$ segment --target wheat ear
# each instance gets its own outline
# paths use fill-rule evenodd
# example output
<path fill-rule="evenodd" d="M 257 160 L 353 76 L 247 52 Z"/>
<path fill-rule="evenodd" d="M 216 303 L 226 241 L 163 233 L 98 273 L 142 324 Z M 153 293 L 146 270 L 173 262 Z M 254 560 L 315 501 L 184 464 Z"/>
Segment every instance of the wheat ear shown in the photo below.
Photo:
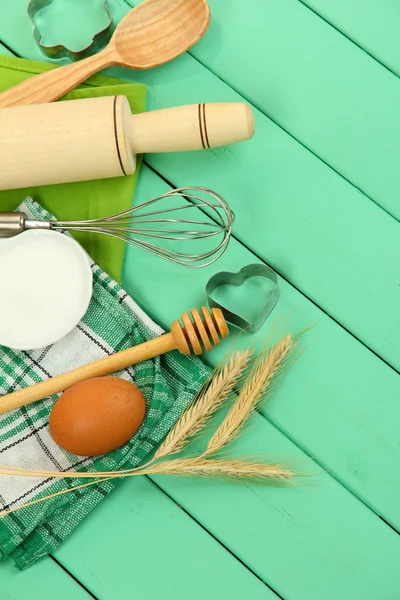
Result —
<path fill-rule="evenodd" d="M 175 459 L 152 465 L 144 471 L 144 474 L 161 474 L 192 477 L 199 476 L 203 476 L 221 478 L 225 477 L 239 479 L 243 479 L 255 481 L 280 480 L 288 480 L 294 477 L 293 472 L 277 464 L 269 464 L 257 463 L 252 461 L 237 459 L 210 459 L 201 457 L 192 459 Z"/>
<path fill-rule="evenodd" d="M 229 396 L 232 390 L 239 381 L 246 367 L 253 352 L 250 348 L 242 351 L 236 351 L 229 355 L 222 365 L 216 368 L 193 402 L 183 414 L 169 433 L 148 465 L 161 458 L 181 450 L 191 438 L 205 426 L 214 413 L 225 401 Z M 66 472 L 30 469 L 12 466 L 0 465 L 0 475 L 13 475 L 64 478 L 93 478 L 106 477 L 111 474 L 115 476 L 127 476 L 144 468 L 147 464 L 129 469 L 110 472 L 81 472 L 74 471 Z"/>
<path fill-rule="evenodd" d="M 0 512 L 0 517 L 23 508 L 69 492 L 115 478 L 151 474 L 168 474 L 172 475 L 222 477 L 251 480 L 260 482 L 289 480 L 294 476 L 293 472 L 278 465 L 259 463 L 237 459 L 211 459 L 206 456 L 219 450 L 235 437 L 257 404 L 268 397 L 268 391 L 272 389 L 272 382 L 276 382 L 296 344 L 288 334 L 275 348 L 267 353 L 262 353 L 255 362 L 238 397 L 222 423 L 209 442 L 206 451 L 200 457 L 187 459 L 174 459 L 156 463 L 157 459 L 176 453 L 184 447 L 192 437 L 202 429 L 217 409 L 224 403 L 243 374 L 253 351 L 247 350 L 233 353 L 225 364 L 216 370 L 213 376 L 200 393 L 197 400 L 182 416 L 168 435 L 151 461 L 141 467 L 119 471 L 84 473 L 66 473 L 43 471 L 7 466 L 0 466 L 0 474 L 9 475 L 46 476 L 96 478 L 95 480 L 29 502 L 21 506 Z"/>
<path fill-rule="evenodd" d="M 272 382 L 278 378 L 287 360 L 294 348 L 295 344 L 291 335 L 287 334 L 276 346 L 266 353 L 262 353 L 258 360 L 256 360 L 236 400 L 223 421 L 209 441 L 206 449 L 202 456 L 208 456 L 217 452 L 235 438 L 250 415 L 258 404 L 268 397 L 268 389 Z"/>
<path fill-rule="evenodd" d="M 225 402 L 240 379 L 247 366 L 253 350 L 247 349 L 246 350 L 233 352 L 221 367 L 217 368 L 212 377 L 206 384 L 197 397 L 197 400 L 186 410 L 178 421 L 171 430 L 155 454 L 152 462 L 178 452 L 182 450 L 186 445 L 207 423 L 216 410 Z"/>

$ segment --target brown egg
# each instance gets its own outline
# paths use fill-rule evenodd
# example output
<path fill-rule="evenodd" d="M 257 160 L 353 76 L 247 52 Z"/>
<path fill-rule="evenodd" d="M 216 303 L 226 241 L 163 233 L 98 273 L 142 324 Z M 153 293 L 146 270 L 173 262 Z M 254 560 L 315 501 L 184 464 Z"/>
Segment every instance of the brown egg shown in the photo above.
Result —
<path fill-rule="evenodd" d="M 79 383 L 66 390 L 55 404 L 50 415 L 49 425 L 51 434 L 55 442 L 65 450 L 80 456 L 95 456 L 107 453 L 123 445 L 138 431 L 144 419 L 146 408 L 144 397 L 138 388 L 134 384 L 119 378 L 110 376 L 90 379 Z"/>

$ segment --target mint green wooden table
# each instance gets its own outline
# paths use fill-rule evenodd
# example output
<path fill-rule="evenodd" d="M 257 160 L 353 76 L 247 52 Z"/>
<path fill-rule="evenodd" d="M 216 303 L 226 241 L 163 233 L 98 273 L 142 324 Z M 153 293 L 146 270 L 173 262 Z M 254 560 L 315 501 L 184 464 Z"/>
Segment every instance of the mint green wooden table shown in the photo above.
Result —
<path fill-rule="evenodd" d="M 400 10 L 395 0 L 246 0 L 211 0 L 212 22 L 208 33 L 192 52 L 161 68 L 143 74 L 114 68 L 109 74 L 148 85 L 149 109 L 188 103 L 247 99 L 254 106 L 258 131 L 251 142 L 208 152 L 149 156 L 140 176 L 136 199 L 138 203 L 173 186 L 202 185 L 215 188 L 229 200 L 237 216 L 232 244 L 217 267 L 188 273 L 129 247 L 126 255 L 123 284 L 151 316 L 167 327 L 180 311 L 204 302 L 204 283 L 217 270 L 235 270 L 256 259 L 267 262 L 279 272 L 281 293 L 279 312 L 284 319 L 289 313 L 292 332 L 315 326 L 304 338 L 306 350 L 270 406 L 257 416 L 252 427 L 238 442 L 244 452 L 281 454 L 315 472 L 314 482 L 297 489 L 269 488 L 165 477 L 125 481 L 69 538 L 55 554 L 21 574 L 8 563 L 0 567 L 0 600 L 61 600 L 186 599 L 400 600 L 400 267 Z M 44 59 L 33 42 L 24 0 L 0 0 L 0 51 L 28 58 Z M 112 0 L 112 12 L 119 18 L 130 9 L 125 0 Z M 231 343 L 243 346 L 249 339 L 242 335 Z M 271 324 L 269 320 L 257 336 L 263 339 Z M 209 358 L 214 364 L 220 356 L 215 351 Z"/>

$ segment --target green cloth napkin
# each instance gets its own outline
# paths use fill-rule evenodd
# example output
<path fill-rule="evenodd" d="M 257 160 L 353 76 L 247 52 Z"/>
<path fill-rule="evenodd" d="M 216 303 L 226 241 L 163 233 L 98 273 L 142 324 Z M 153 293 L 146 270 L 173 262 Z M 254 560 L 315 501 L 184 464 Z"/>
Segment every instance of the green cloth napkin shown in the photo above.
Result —
<path fill-rule="evenodd" d="M 0 211 L 12 211 L 28 196 L 38 201 L 49 211 L 57 215 L 59 220 L 83 220 L 106 216 L 128 209 L 131 205 L 140 165 L 139 160 L 136 173 L 130 176 L 101 180 L 27 188 L 0 192 Z M 127 96 L 133 113 L 145 112 L 145 86 L 141 84 L 129 84 L 116 79 L 99 75 L 95 75 L 77 89 L 64 96 L 63 100 L 100 96 L 105 96 L 121 94 Z M 108 236 L 79 233 L 75 236 L 97 263 L 115 279 L 120 281 L 125 244 Z M 10 88 L 34 74 L 50 70 L 57 67 L 44 63 L 0 55 L 0 91 Z"/>
<path fill-rule="evenodd" d="M 174 351 L 123 370 L 116 375 L 136 384 L 145 396 L 147 409 L 145 421 L 136 435 L 124 446 L 104 456 L 93 458 L 78 457 L 64 451 L 56 445 L 49 434 L 48 421 L 55 396 L 0 416 L 0 464 L 39 469 L 67 471 L 76 470 L 106 471 L 134 467 L 141 463 L 166 435 L 210 374 L 210 370 L 199 359 Z M 19 352 L 0 346 L 0 394 L 2 395 L 59 374 L 155 337 L 163 332 L 110 276 L 93 263 L 94 293 L 87 313 L 75 329 L 63 339 L 49 347 L 29 352 Z M 89 512 L 117 485 L 117 480 L 110 480 L 56 497 L 0 517 L 0 559 L 11 555 L 20 569 L 26 568 L 59 546 L 62 542 Z M 78 485 L 87 480 L 13 477 L 0 475 L 0 511 L 21 505 L 37 498 Z M 50 215 L 29 199 L 20 209 L 34 219 L 49 219 Z"/>

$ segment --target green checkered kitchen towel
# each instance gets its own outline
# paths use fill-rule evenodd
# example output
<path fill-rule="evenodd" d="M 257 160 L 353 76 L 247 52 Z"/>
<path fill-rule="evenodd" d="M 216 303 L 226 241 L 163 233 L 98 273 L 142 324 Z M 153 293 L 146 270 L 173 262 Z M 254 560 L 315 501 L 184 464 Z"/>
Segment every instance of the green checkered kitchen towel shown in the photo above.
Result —
<path fill-rule="evenodd" d="M 116 375 L 136 384 L 145 396 L 147 407 L 146 418 L 138 433 L 123 447 L 103 456 L 94 458 L 77 457 L 64 451 L 56 445 L 49 434 L 48 421 L 55 396 L 0 416 L 0 464 L 50 470 L 96 470 L 103 471 L 129 468 L 139 465 L 165 436 L 209 375 L 209 369 L 198 359 L 172 352 L 160 357 L 123 370 Z M 30 385 L 157 336 L 164 333 L 128 295 L 121 287 L 96 265 L 92 264 L 94 280 L 94 294 L 87 313 L 75 329 L 58 343 L 40 350 L 19 352 L 0 346 L 0 395 L 5 394 Z M 0 558 L 12 557 L 18 568 L 23 569 L 54 550 L 80 522 L 118 483 L 115 479 L 65 494 L 10 514 L 0 518 Z M 48 479 L 0 476 L 0 511 L 21 505 L 29 501 L 80 484 L 82 479 Z M 30 198 L 18 208 L 32 219 L 51 219 L 51 215 Z"/>

